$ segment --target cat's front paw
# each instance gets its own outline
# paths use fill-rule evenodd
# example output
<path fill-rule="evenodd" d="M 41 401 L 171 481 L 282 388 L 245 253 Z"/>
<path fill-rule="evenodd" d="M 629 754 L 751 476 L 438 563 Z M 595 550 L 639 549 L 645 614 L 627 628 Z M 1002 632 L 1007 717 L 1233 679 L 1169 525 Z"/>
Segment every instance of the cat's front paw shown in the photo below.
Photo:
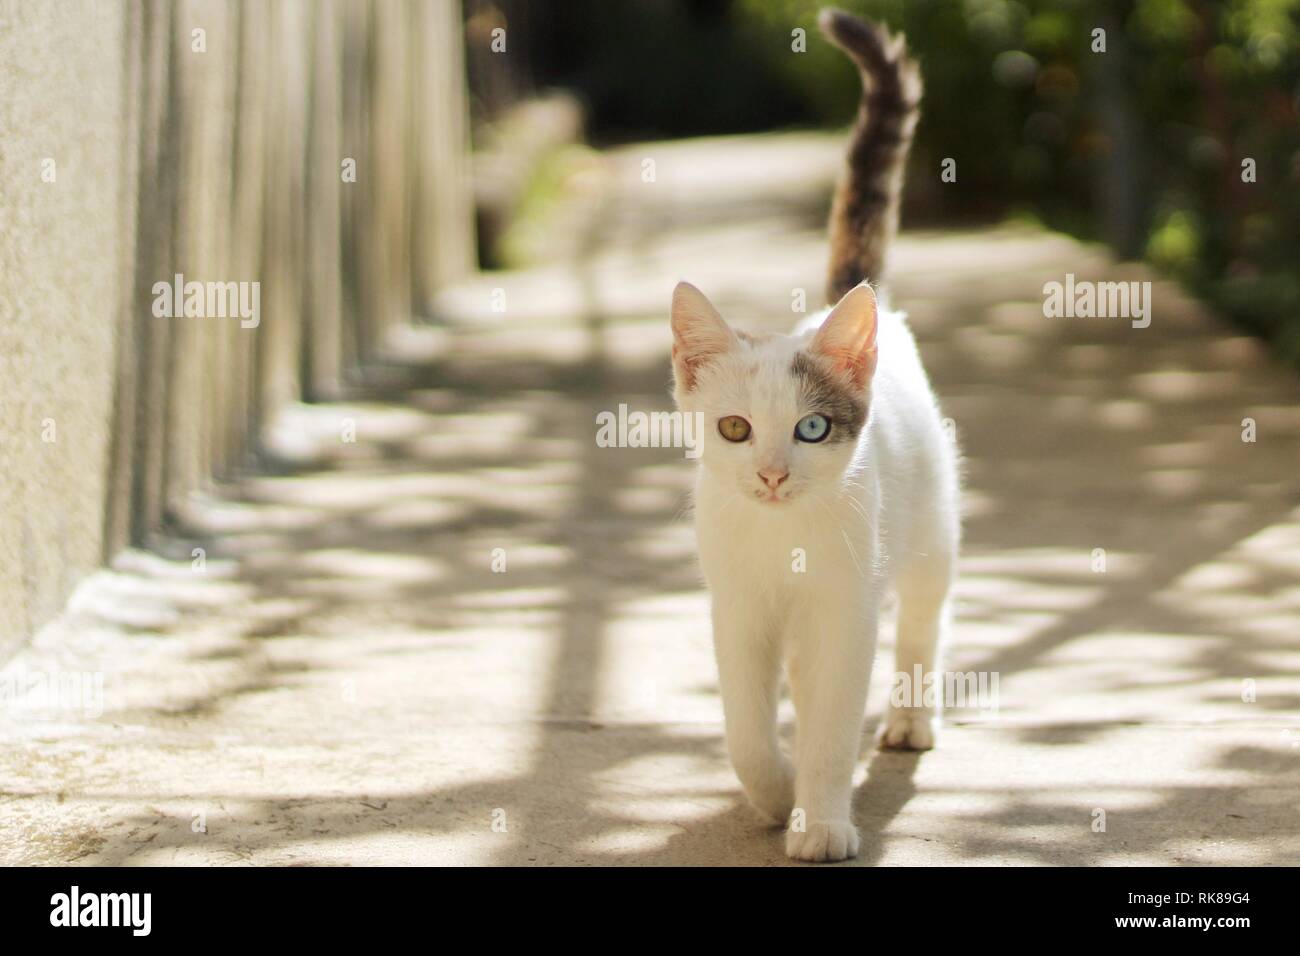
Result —
<path fill-rule="evenodd" d="M 791 859 L 814 862 L 835 862 L 856 856 L 859 849 L 859 835 L 855 826 L 849 821 L 818 822 L 809 820 L 801 830 L 791 829 L 786 833 L 786 854 Z"/>
<path fill-rule="evenodd" d="M 886 716 L 884 725 L 879 736 L 879 746 L 885 749 L 924 751 L 934 748 L 936 735 L 936 718 L 930 711 L 908 708 L 890 708 Z"/>

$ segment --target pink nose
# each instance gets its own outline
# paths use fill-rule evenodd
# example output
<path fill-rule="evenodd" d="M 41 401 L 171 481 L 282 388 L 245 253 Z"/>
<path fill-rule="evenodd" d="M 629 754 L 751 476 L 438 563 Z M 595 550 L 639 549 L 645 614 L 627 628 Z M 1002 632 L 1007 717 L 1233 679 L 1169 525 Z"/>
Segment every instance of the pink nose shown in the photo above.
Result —
<path fill-rule="evenodd" d="M 770 468 L 767 468 L 758 470 L 758 475 L 770 489 L 774 490 L 783 482 L 788 478 L 789 470 Z"/>

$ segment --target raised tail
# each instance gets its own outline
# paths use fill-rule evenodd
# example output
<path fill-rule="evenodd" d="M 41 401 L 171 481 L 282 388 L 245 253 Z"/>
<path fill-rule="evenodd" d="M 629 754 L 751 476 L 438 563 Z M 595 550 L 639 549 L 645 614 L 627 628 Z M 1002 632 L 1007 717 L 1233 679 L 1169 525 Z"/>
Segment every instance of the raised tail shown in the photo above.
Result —
<path fill-rule="evenodd" d="M 862 76 L 863 93 L 846 157 L 846 168 L 835 191 L 830 218 L 830 262 L 827 284 L 827 302 L 834 303 L 864 279 L 878 280 L 883 273 L 886 249 L 897 230 L 904 169 L 919 114 L 922 86 L 919 66 L 907 54 L 904 37 L 891 35 L 883 26 L 867 22 L 842 11 L 826 7 L 817 20 L 825 36 L 847 53 L 858 67 Z"/>

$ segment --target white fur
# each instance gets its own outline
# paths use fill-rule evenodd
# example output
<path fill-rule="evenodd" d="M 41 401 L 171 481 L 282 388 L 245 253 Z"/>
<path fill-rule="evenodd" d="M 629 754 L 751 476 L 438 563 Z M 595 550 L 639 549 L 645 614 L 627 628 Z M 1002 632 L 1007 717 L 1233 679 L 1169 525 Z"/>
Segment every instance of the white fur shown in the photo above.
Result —
<path fill-rule="evenodd" d="M 896 670 L 910 674 L 918 663 L 926 674 L 937 668 L 937 649 L 948 620 L 948 602 L 959 539 L 959 487 L 956 449 L 943 424 L 904 315 L 881 307 L 876 321 L 868 419 L 855 443 L 809 444 L 794 441 L 793 426 L 809 409 L 801 407 L 791 364 L 796 352 L 813 348 L 813 338 L 832 309 L 803 322 L 793 334 L 750 343 L 730 335 L 702 294 L 683 283 L 674 298 L 676 396 L 680 409 L 704 414 L 704 446 L 694 494 L 699 556 L 713 599 L 713 625 L 730 758 L 752 804 L 774 824 L 792 823 L 785 842 L 789 857 L 807 860 L 839 860 L 857 853 L 859 836 L 850 818 L 851 794 L 882 597 L 892 586 L 899 600 Z M 934 712 L 890 707 L 880 738 L 885 745 L 926 750 L 934 744 Z M 779 747 L 776 723 L 779 675 L 784 662 L 798 721 L 793 764 Z M 718 435 L 717 420 L 739 414 L 752 423 L 751 440 L 732 444 Z M 757 472 L 773 466 L 790 471 L 778 502 L 761 500 L 771 494 Z M 693 385 L 685 364 L 701 341 L 707 345 Z M 807 570 L 796 571 L 801 548 Z"/>

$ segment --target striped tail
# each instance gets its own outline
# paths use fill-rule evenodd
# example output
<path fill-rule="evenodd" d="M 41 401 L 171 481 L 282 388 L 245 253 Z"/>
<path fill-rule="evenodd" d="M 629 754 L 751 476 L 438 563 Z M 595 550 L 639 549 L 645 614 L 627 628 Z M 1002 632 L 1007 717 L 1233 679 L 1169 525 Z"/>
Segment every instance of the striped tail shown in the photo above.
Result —
<path fill-rule="evenodd" d="M 835 192 L 830 219 L 831 256 L 827 284 L 827 301 L 832 304 L 865 279 L 878 281 L 883 274 L 886 250 L 897 230 L 904 169 L 919 114 L 922 86 L 919 66 L 907 54 L 903 36 L 894 37 L 884 27 L 864 21 L 841 11 L 826 7 L 817 18 L 823 33 L 852 59 L 862 74 L 863 94 L 846 157 L 846 167 Z"/>

